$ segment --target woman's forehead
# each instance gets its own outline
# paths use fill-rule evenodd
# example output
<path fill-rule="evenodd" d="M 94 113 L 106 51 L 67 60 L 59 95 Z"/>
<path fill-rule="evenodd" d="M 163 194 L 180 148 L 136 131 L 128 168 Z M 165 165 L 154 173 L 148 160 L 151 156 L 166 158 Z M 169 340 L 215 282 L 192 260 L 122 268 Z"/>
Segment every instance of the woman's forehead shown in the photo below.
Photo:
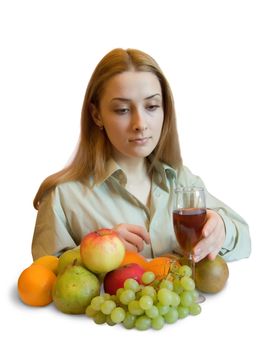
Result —
<path fill-rule="evenodd" d="M 115 98 L 132 99 L 140 97 L 141 98 L 146 98 L 152 96 L 161 96 L 161 86 L 159 81 L 155 74 L 148 72 L 128 71 L 116 75 L 111 78 L 106 82 L 104 86 L 104 90 L 102 98 L 111 99 Z"/>

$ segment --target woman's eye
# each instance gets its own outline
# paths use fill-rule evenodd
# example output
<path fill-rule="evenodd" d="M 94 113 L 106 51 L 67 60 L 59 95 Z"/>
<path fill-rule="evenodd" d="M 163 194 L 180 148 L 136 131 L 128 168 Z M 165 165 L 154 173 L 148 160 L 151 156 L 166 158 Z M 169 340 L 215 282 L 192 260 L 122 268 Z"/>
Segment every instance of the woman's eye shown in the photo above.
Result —
<path fill-rule="evenodd" d="M 159 105 L 150 105 L 145 108 L 149 109 L 147 110 L 154 111 L 160 107 Z"/>
<path fill-rule="evenodd" d="M 130 110 L 127 108 L 118 108 L 114 110 L 116 112 L 114 113 L 121 114 L 125 114 Z"/>

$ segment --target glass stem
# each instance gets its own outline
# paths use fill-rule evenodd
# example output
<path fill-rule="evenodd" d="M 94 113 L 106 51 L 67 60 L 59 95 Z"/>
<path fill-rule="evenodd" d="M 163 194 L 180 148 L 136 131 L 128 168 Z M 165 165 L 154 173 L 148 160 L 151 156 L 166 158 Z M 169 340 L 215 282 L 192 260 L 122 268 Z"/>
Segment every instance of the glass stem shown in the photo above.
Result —
<path fill-rule="evenodd" d="M 192 271 L 192 278 L 195 282 L 195 264 L 194 257 L 192 253 L 191 252 L 188 259 L 189 261 L 189 266 L 191 267 Z"/>

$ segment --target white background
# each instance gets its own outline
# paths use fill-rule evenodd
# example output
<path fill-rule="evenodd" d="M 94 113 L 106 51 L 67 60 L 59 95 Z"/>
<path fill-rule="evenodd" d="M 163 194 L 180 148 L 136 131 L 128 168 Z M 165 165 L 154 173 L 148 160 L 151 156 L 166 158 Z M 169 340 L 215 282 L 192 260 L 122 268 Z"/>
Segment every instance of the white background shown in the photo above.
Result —
<path fill-rule="evenodd" d="M 262 127 L 260 123 L 263 115 L 262 96 L 263 89 L 262 18 L 261 1 L 249 0 L 149 1 L 145 0 L 47 1 L 0 1 L 0 82 L 1 202 L 2 277 L 1 286 L 1 343 L 7 342 L 9 350 L 17 342 L 28 349 L 45 349 L 59 346 L 65 349 L 91 348 L 90 342 L 94 342 L 93 348 L 124 349 L 147 347 L 156 349 L 162 347 L 202 349 L 243 348 L 255 342 L 262 345 L 256 315 L 262 316 L 262 273 L 259 260 L 262 241 L 261 207 L 262 203 Z M 158 332 L 125 331 L 122 327 L 96 326 L 84 316 L 68 316 L 58 312 L 52 305 L 45 308 L 28 308 L 17 299 L 16 282 L 21 271 L 31 263 L 31 243 L 36 213 L 32 206 L 32 201 L 40 183 L 46 176 L 62 168 L 71 156 L 78 139 L 80 114 L 84 93 L 91 73 L 102 56 L 115 47 L 138 48 L 152 55 L 161 66 L 170 83 L 174 94 L 182 152 L 184 163 L 204 180 L 210 192 L 238 211 L 250 224 L 253 251 L 250 258 L 229 264 L 230 278 L 226 288 L 222 293 L 208 298 L 200 316 L 188 318 Z"/>

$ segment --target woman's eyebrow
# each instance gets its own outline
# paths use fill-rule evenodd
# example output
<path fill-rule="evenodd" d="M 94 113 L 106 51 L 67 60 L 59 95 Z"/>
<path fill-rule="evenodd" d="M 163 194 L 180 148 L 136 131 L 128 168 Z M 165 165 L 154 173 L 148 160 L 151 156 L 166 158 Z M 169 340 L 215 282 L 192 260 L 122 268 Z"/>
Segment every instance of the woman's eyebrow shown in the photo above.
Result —
<path fill-rule="evenodd" d="M 152 99 L 153 98 L 157 96 L 161 97 L 162 96 L 158 93 L 155 94 L 145 98 L 144 100 Z"/>
<path fill-rule="evenodd" d="M 128 102 L 132 100 L 128 98 L 119 97 L 115 97 L 114 99 L 113 97 L 111 101 L 115 101 L 116 100 L 126 102 Z M 158 93 L 157 93 L 155 94 L 154 94 L 145 98 L 144 99 L 144 100 L 148 100 L 153 98 L 157 96 L 161 97 L 162 96 Z"/>
<path fill-rule="evenodd" d="M 116 100 L 121 101 L 128 102 L 131 100 L 127 98 L 118 97 L 115 97 L 114 99 L 113 97 L 111 101 L 115 101 Z"/>

